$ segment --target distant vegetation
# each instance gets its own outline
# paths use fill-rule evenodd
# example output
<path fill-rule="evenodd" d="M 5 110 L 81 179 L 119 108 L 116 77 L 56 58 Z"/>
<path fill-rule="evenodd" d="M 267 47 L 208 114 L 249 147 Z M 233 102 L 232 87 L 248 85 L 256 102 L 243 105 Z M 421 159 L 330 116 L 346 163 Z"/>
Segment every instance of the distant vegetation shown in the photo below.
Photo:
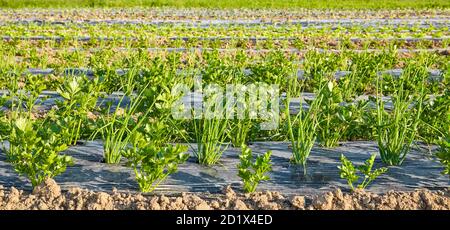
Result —
<path fill-rule="evenodd" d="M 450 8 L 450 1 L 446 0 L 399 0 L 395 1 L 381 0 L 342 0 L 338 1 L 332 0 L 243 0 L 234 1 L 226 0 L 217 0 L 213 1 L 209 0 L 0 0 L 0 7 L 5 8 L 60 8 L 113 7 L 169 7 L 184 8 L 195 7 L 218 8 L 301 8 L 322 9 L 326 8 L 341 9 L 384 9 L 407 8 L 421 9 L 426 8 Z"/>

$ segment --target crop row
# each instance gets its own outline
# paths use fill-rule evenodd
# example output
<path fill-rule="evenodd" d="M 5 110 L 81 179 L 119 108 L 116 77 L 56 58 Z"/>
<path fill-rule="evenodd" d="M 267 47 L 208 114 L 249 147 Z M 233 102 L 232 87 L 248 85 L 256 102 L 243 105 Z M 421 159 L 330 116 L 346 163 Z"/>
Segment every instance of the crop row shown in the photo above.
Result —
<path fill-rule="evenodd" d="M 249 54 L 243 50 L 228 50 L 231 52 L 221 52 L 217 50 L 198 52 L 187 52 L 183 53 L 173 52 L 152 53 L 142 49 L 130 50 L 108 49 L 100 49 L 93 51 L 75 50 L 77 51 L 64 50 L 54 51 L 46 49 L 19 49 L 12 47 L 4 50 L 0 49 L 0 55 L 3 61 L 0 65 L 1 71 L 5 72 L 15 70 L 23 72 L 30 67 L 43 69 L 52 67 L 58 74 L 66 68 L 83 67 L 104 72 L 115 73 L 117 69 L 125 69 L 137 66 L 144 69 L 154 65 L 164 65 L 176 69 L 203 69 L 208 66 L 212 68 L 228 69 L 235 71 L 258 68 L 276 72 L 276 66 L 292 66 L 294 70 L 301 69 L 307 71 L 311 68 L 319 69 L 323 65 L 327 72 L 334 73 L 338 71 L 357 71 L 369 68 L 373 68 L 377 65 L 382 66 L 376 71 L 403 68 L 410 58 L 414 60 L 425 56 L 430 62 L 431 69 L 448 71 L 449 57 L 432 52 L 415 52 L 402 53 L 395 49 L 376 52 L 363 51 L 359 52 L 345 50 L 338 52 L 315 50 L 307 50 L 294 54 L 287 54 L 280 51 L 267 50 L 266 52 L 249 51 Z M 270 65 L 275 66 L 270 69 Z M 363 65 L 373 66 L 368 67 Z"/>
<path fill-rule="evenodd" d="M 121 11 L 106 17 L 100 9 L 95 18 L 87 19 L 84 11 L 70 11 L 73 21 L 56 12 L 54 19 L 47 13 L 18 14 L 14 19 L 10 13 L 0 16 L 0 58 L 0 142 L 3 146 L 1 153 L 20 175 L 26 176 L 34 186 L 65 171 L 73 163 L 73 158 L 62 153 L 71 146 L 80 145 L 80 140 L 100 140 L 103 148 L 103 161 L 108 164 L 119 164 L 124 161 L 133 171 L 142 192 L 152 191 L 190 157 L 186 152 L 191 146 L 197 163 L 208 166 L 220 163 L 222 155 L 228 146 L 241 147 L 238 170 L 246 191 L 254 191 L 259 182 L 268 178 L 266 173 L 271 170 L 271 151 L 255 157 L 247 144 L 256 141 L 287 141 L 292 154 L 289 163 L 301 166 L 306 175 L 309 156 L 314 145 L 332 149 L 344 141 L 361 140 L 376 141 L 381 160 L 387 166 L 400 166 L 415 144 L 420 141 L 430 145 L 429 153 L 440 160 L 444 167 L 444 173 L 449 174 L 450 111 L 449 20 L 445 10 L 412 18 L 411 12 L 400 11 L 406 18 L 366 20 L 358 11 L 350 19 L 320 19 L 321 15 L 334 13 L 307 11 L 306 18 L 297 17 L 300 11 L 281 13 L 269 21 L 263 16 L 254 17 L 256 12 L 214 11 L 210 14 L 201 12 L 198 18 L 193 17 L 195 10 L 180 11 L 175 17 L 156 10 L 154 16 L 142 17 L 138 11 L 130 17 L 121 17 Z M 372 155 L 363 165 L 356 167 L 345 156 L 341 157 L 340 176 L 346 179 L 351 189 L 367 187 L 376 177 L 386 172 L 387 168 L 372 169 L 377 155 Z M 368 18 L 377 17 L 384 13 L 374 12 Z M 357 185 L 359 172 L 365 180 Z M 213 14 L 224 16 L 211 21 Z"/>
<path fill-rule="evenodd" d="M 332 18 L 337 19 L 362 18 L 368 19 L 387 18 L 427 18 L 431 17 L 436 18 L 448 18 L 448 10 L 431 9 L 411 10 L 406 9 L 400 10 L 378 10 L 374 11 L 338 10 L 319 10 L 297 9 L 284 10 L 268 9 L 257 9 L 221 10 L 211 9 L 207 10 L 201 9 L 173 9 L 167 8 L 163 9 L 147 8 L 145 9 L 133 8 L 133 10 L 121 9 L 82 9 L 60 10 L 41 10 L 37 9 L 17 10 L 8 10 L 2 9 L 0 12 L 0 20 L 24 19 L 37 18 L 46 20 L 65 19 L 78 20 L 93 19 L 126 20 L 145 20 L 164 19 L 168 20 L 187 19 L 195 20 L 200 19 L 236 19 L 259 18 L 266 21 L 277 20 L 296 19 L 300 18 L 305 19 L 319 19 L 324 18 L 328 19 Z"/>
<path fill-rule="evenodd" d="M 101 37 L 79 36 L 69 37 L 71 36 L 23 36 L 19 37 L 3 36 L 2 39 L 7 41 L 22 40 L 28 41 L 51 40 L 59 41 L 66 40 L 91 41 L 94 40 L 106 41 L 111 40 L 139 40 L 139 37 L 117 37 L 119 38 L 111 37 Z M 216 41 L 214 40 L 225 41 L 238 40 L 261 41 L 272 40 L 276 41 L 278 40 L 282 41 L 286 40 L 291 41 L 299 40 L 301 38 L 293 37 L 271 37 L 273 38 L 265 37 L 202 37 L 166 37 L 159 36 L 150 38 L 160 40 L 183 40 L 181 41 L 197 40 Z M 365 40 L 374 41 L 404 41 L 408 42 L 431 41 L 442 41 L 449 38 L 448 36 L 438 37 L 424 36 L 426 37 L 388 37 L 384 38 L 374 37 L 369 37 L 359 38 L 353 37 L 347 38 L 353 42 L 360 42 Z M 343 40 L 342 38 L 338 39 L 336 37 L 335 41 Z"/>
<path fill-rule="evenodd" d="M 96 76 L 96 72 L 105 72 L 105 70 L 95 70 L 84 68 L 68 68 L 64 69 L 60 72 L 54 69 L 40 69 L 32 68 L 27 70 L 22 74 L 27 75 L 27 74 L 34 75 L 39 75 L 43 76 L 48 75 L 63 76 L 78 75 L 84 75 L 90 77 Z M 429 69 L 428 72 L 430 81 L 444 81 L 444 74 L 441 70 Z M 404 71 L 401 69 L 393 69 L 391 70 L 378 71 L 376 75 L 391 75 L 396 77 L 400 77 Z M 335 78 L 337 79 L 353 74 L 351 71 L 338 71 L 334 73 Z M 309 72 L 307 71 L 298 69 L 296 74 L 299 80 L 305 79 L 305 72 Z M 179 69 L 176 74 L 178 75 L 185 76 L 192 73 L 192 70 L 187 70 Z M 126 69 L 116 69 L 115 72 L 118 76 L 122 76 L 127 74 L 128 70 Z M 241 73 L 247 76 L 252 75 L 252 71 L 249 69 L 243 69 Z M 144 71 L 139 71 L 140 75 Z M 198 71 L 201 69 L 197 69 Z"/>
<path fill-rule="evenodd" d="M 51 40 L 59 41 L 68 40 L 88 41 L 99 40 L 107 41 L 110 40 L 139 40 L 139 37 L 111 37 L 107 36 L 103 37 L 77 36 L 72 37 L 70 36 L 21 36 L 19 37 L 3 36 L 2 39 L 8 41 L 23 40 L 28 41 Z M 300 40 L 300 38 L 294 37 L 231 37 L 229 36 L 223 37 L 169 37 L 156 36 L 158 37 L 149 37 L 157 40 L 180 40 L 185 41 L 194 40 L 203 41 L 201 40 L 214 41 L 218 40 L 223 41 L 239 40 L 260 41 L 272 40 L 275 41 L 279 40 L 281 41 L 286 40 L 291 41 Z M 374 37 L 369 37 L 359 38 L 353 37 L 347 38 L 353 42 L 360 42 L 365 40 L 372 41 L 404 41 L 408 42 L 431 41 L 442 41 L 449 38 L 448 36 L 437 37 L 425 36 L 423 37 L 388 37 L 384 38 Z M 335 38 L 335 41 L 344 40 L 341 38 Z"/>
<path fill-rule="evenodd" d="M 172 93 L 176 85 L 183 84 L 190 90 L 195 90 L 197 72 L 180 76 L 172 62 L 158 62 L 154 60 L 152 65 L 144 66 L 130 59 L 127 73 L 120 75 L 100 72 L 89 78 L 85 76 L 68 76 L 61 78 L 51 78 L 22 74 L 10 71 L 4 72 L 2 83 L 7 92 L 0 97 L 3 108 L 0 113 L 1 139 L 7 141 L 3 151 L 16 171 L 28 177 L 35 186 L 47 178 L 60 174 L 74 162 L 72 158 L 58 154 L 71 145 L 76 145 L 80 139 L 101 139 L 104 147 L 104 160 L 108 163 L 117 165 L 124 157 L 136 174 L 136 179 L 142 191 L 151 191 L 188 158 L 186 145 L 168 143 L 197 143 L 194 153 L 198 163 L 208 165 L 218 164 L 227 145 L 240 146 L 254 140 L 271 140 L 290 141 L 292 146 L 292 164 L 301 164 L 306 173 L 308 157 L 315 142 L 324 147 L 332 148 L 345 140 L 377 140 L 381 158 L 386 165 L 401 165 L 416 139 L 442 146 L 438 156 L 447 165 L 448 142 L 450 105 L 447 74 L 442 82 L 428 81 L 428 70 L 435 64 L 427 55 L 408 60 L 400 76 L 378 75 L 377 71 L 389 63 L 389 56 L 377 56 L 370 59 L 354 59 L 351 65 L 355 71 L 336 80 L 333 70 L 339 59 L 311 53 L 305 60 L 304 79 L 292 78 L 295 65 L 276 55 L 268 57 L 245 75 L 242 67 L 246 63 L 244 58 L 229 66 L 225 65 L 220 56 L 213 56 L 207 59 L 206 69 L 200 70 L 204 87 L 212 83 L 220 85 L 229 84 L 242 85 L 244 89 L 252 84 L 261 85 L 268 93 L 283 94 L 281 103 L 285 105 L 278 111 L 271 111 L 269 117 L 252 117 L 250 107 L 264 108 L 264 102 L 250 99 L 256 91 L 249 90 L 236 102 L 246 105 L 240 110 L 232 105 L 232 109 L 248 115 L 243 120 L 236 117 L 231 119 L 198 117 L 177 118 L 174 113 L 181 95 Z M 264 179 L 264 172 L 270 169 L 270 153 L 258 157 L 254 166 L 251 149 L 243 147 L 239 169 L 246 190 L 253 192 L 256 186 L 252 181 L 257 178 Z M 60 99 L 55 101 L 56 105 L 45 111 L 38 109 L 43 91 L 55 87 Z M 309 92 L 315 92 L 315 98 L 300 100 L 308 104 L 307 108 L 292 114 L 289 106 L 296 96 Z M 353 186 L 354 180 L 345 173 L 354 173 L 351 162 L 342 156 L 341 175 L 349 180 L 349 185 Z M 108 94 L 118 90 L 124 93 L 115 103 L 98 103 L 104 93 Z M 367 171 L 361 171 L 373 179 L 380 174 L 386 172 L 385 168 L 371 172 L 375 155 L 367 161 Z M 205 88 L 205 99 L 215 100 L 219 95 L 215 89 Z M 274 117 L 278 118 L 273 128 L 268 130 L 262 127 Z M 358 96 L 368 92 L 371 97 L 352 103 Z M 280 92 L 270 91 L 270 84 L 278 84 Z M 386 95 L 391 106 L 386 110 Z M 255 167 L 256 172 L 247 171 L 249 167 Z"/>
<path fill-rule="evenodd" d="M 439 28 L 443 27 L 448 28 L 449 19 L 429 19 L 423 20 L 419 19 L 401 20 L 394 19 L 392 20 L 355 20 L 327 20 L 319 21 L 297 20 L 277 22 L 264 22 L 257 20 L 250 21 L 232 20 L 215 20 L 193 21 L 166 21 L 160 20 L 143 22 L 145 21 L 111 21 L 107 20 L 89 21 L 53 21 L 27 20 L 8 22 L 10 24 L 26 24 L 49 25 L 82 25 L 112 25 L 116 24 L 121 25 L 143 25 L 156 27 L 181 26 L 188 28 L 194 28 L 199 27 L 203 28 L 216 27 L 241 26 L 246 28 L 261 27 L 284 27 L 287 25 L 296 26 L 304 28 L 315 28 L 332 27 L 336 28 L 345 27 L 353 27 L 357 26 L 362 27 L 380 27 L 384 26 L 403 27 L 417 27 L 428 28 L 430 27 Z"/>
<path fill-rule="evenodd" d="M 19 53 L 17 59 L 20 60 L 29 58 L 28 54 L 32 54 L 30 56 L 42 55 L 46 52 L 50 57 L 60 54 L 76 54 L 77 56 L 86 57 L 101 52 L 105 49 L 109 49 L 119 54 L 125 55 L 139 52 L 146 53 L 151 56 L 164 56 L 171 53 L 182 53 L 188 56 L 193 54 L 198 55 L 204 53 L 218 52 L 225 55 L 236 55 L 242 53 L 251 56 L 258 56 L 277 52 L 282 53 L 287 56 L 296 56 L 302 58 L 306 53 L 315 52 L 327 54 L 332 53 L 336 54 L 347 53 L 357 54 L 362 53 L 383 53 L 389 50 L 389 52 L 393 52 L 400 56 L 405 55 L 413 55 L 419 53 L 428 53 L 431 55 L 448 56 L 449 50 L 445 48 L 419 49 L 398 49 L 396 46 L 388 47 L 388 49 L 324 49 L 320 48 L 316 49 L 298 49 L 294 48 L 280 49 L 270 49 L 265 48 L 259 49 L 231 48 L 194 48 L 178 47 L 174 48 L 170 47 L 164 48 L 165 47 L 143 48 L 110 47 L 106 46 L 101 48 L 75 48 L 71 47 L 67 48 L 51 48 L 47 47 L 39 48 L 22 49 L 17 52 L 9 49 L 2 52 L 8 56 L 9 56 L 13 53 Z"/>
<path fill-rule="evenodd" d="M 220 27 L 196 28 L 185 26 L 165 26 L 157 27 L 150 25 L 126 25 L 116 24 L 110 25 L 100 24 L 96 25 L 82 24 L 68 24 L 64 25 L 52 24 L 53 25 L 33 23 L 25 24 L 4 23 L 0 25 L 2 30 L 9 31 L 34 32 L 32 31 L 51 32 L 59 31 L 59 33 L 72 32 L 80 32 L 87 31 L 92 32 L 97 32 L 105 34 L 109 30 L 118 32 L 119 31 L 140 33 L 143 31 L 158 32 L 162 32 L 166 33 L 170 32 L 174 33 L 187 32 L 186 29 L 192 30 L 194 32 L 212 33 L 217 32 L 227 32 L 231 33 L 242 32 L 251 32 L 257 34 L 262 32 L 273 33 L 280 33 L 291 34 L 296 32 L 304 34 L 313 33 L 319 33 L 323 35 L 331 33 L 350 34 L 348 33 L 359 34 L 376 34 L 381 37 L 386 36 L 391 36 L 396 34 L 409 33 L 419 33 L 415 36 L 419 36 L 427 32 L 444 32 L 448 31 L 448 27 L 433 27 L 431 24 L 429 27 L 399 26 L 380 26 L 364 27 L 356 25 L 352 27 L 341 27 L 325 26 L 318 28 L 313 28 L 303 27 L 296 25 L 286 25 L 282 27 L 264 26 L 254 26 L 251 31 L 244 31 L 248 27 L 237 25 L 231 25 L 227 27 Z"/>
<path fill-rule="evenodd" d="M 165 37 L 184 36 L 193 36 L 204 37 L 217 36 L 222 37 L 226 36 L 243 37 L 293 37 L 316 36 L 327 36 L 338 37 L 342 36 L 351 37 L 420 37 L 429 36 L 438 37 L 448 35 L 448 27 L 434 27 L 431 25 L 427 27 L 411 26 L 378 26 L 364 27 L 355 25 L 351 27 L 338 27 L 324 26 L 319 28 L 305 27 L 297 25 L 285 25 L 281 27 L 270 26 L 254 26 L 250 31 L 247 26 L 237 25 L 208 27 L 170 26 L 156 26 L 140 24 L 136 25 L 131 24 L 127 25 L 115 24 L 110 25 L 100 24 L 95 25 L 83 24 L 67 24 L 63 25 L 53 24 L 54 25 L 33 23 L 25 24 L 3 23 L 0 27 L 4 35 L 11 36 L 78 36 L 89 36 L 94 37 L 107 35 L 113 37 L 125 36 L 128 37 L 154 37 L 161 36 Z"/>
<path fill-rule="evenodd" d="M 389 28 L 372 30 L 376 28 L 362 30 L 358 27 L 351 29 L 334 29 L 329 28 L 319 29 L 304 29 L 295 26 L 278 28 L 274 27 L 253 29 L 249 30 L 241 26 L 230 28 L 198 28 L 176 27 L 127 26 L 121 25 L 112 27 L 101 25 L 90 26 L 86 28 L 67 28 L 59 26 L 44 26 L 40 27 L 35 25 L 21 26 L 6 25 L 1 27 L 3 40 L 1 45 L 24 49 L 35 46 L 52 48 L 57 47 L 104 48 L 118 47 L 147 48 L 161 47 L 166 48 L 194 47 L 211 48 L 234 48 L 261 49 L 292 48 L 305 49 L 309 47 L 328 49 L 379 49 L 388 46 L 408 49 L 448 48 L 448 28 L 435 29 L 431 27 L 423 29 L 414 28 L 406 31 Z"/>
<path fill-rule="evenodd" d="M 146 48 L 174 48 L 181 47 L 188 48 L 195 47 L 224 49 L 227 48 L 236 48 L 259 49 L 263 48 L 282 49 L 291 48 L 304 49 L 310 47 L 326 49 L 324 48 L 361 49 L 374 49 L 386 46 L 386 42 L 391 46 L 395 46 L 401 49 L 409 48 L 414 49 L 449 48 L 450 37 L 433 38 L 431 37 L 417 38 L 315 38 L 313 37 L 291 38 L 243 37 L 162 37 L 152 37 L 148 38 L 144 37 L 140 38 L 134 37 L 129 38 L 125 37 L 92 37 L 88 36 L 80 37 L 43 36 L 21 37 L 17 37 L 3 36 L 4 45 L 10 44 L 19 47 L 24 48 L 28 45 L 43 47 L 74 47 L 85 48 L 102 46 L 115 47 Z"/>

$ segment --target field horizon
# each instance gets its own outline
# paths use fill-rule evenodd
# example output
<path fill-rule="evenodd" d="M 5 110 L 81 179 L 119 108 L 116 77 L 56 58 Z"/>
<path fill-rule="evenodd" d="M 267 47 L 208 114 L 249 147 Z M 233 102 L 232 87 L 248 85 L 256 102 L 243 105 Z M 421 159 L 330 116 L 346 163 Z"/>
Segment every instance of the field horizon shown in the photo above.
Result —
<path fill-rule="evenodd" d="M 243 8 L 256 9 L 260 8 L 269 9 L 290 9 L 294 8 L 317 9 L 446 9 L 450 8 L 450 1 L 440 0 L 427 0 L 423 1 L 413 0 L 388 1 L 384 0 L 370 0 L 366 1 L 356 0 L 344 0 L 340 1 L 322 0 L 309 1 L 307 0 L 281 0 L 277 1 L 265 0 L 249 0 L 231 1 L 219 0 L 215 1 L 201 0 L 127 0 L 129 1 L 119 0 L 117 1 L 111 0 L 22 0 L 8 1 L 10 0 L 0 0 L 0 8 L 16 9 L 21 8 L 62 8 L 66 9 L 73 8 L 95 8 L 152 7 L 194 8 L 211 8 L 226 9 Z"/>

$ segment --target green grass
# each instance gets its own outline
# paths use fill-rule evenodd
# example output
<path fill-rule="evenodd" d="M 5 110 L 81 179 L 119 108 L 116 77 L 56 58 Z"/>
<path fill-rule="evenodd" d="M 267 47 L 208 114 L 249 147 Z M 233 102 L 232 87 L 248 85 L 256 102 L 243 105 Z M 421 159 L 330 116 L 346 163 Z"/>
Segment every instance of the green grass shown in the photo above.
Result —
<path fill-rule="evenodd" d="M 408 8 L 418 9 L 429 8 L 450 8 L 450 1 L 446 0 L 399 0 L 395 1 L 383 0 L 343 0 L 339 1 L 331 0 L 237 0 L 233 1 L 227 0 L 218 0 L 214 1 L 208 0 L 0 0 L 0 7 L 5 8 L 76 8 L 99 7 L 168 7 L 185 8 L 194 7 L 217 8 L 299 8 L 322 9 L 328 8 L 337 9 L 385 9 Z"/>

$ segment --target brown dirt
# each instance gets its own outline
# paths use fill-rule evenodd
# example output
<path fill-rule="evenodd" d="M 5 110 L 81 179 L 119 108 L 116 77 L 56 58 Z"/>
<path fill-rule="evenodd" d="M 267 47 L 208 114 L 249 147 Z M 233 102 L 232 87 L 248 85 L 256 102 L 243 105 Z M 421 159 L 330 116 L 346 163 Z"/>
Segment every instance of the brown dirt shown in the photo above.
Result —
<path fill-rule="evenodd" d="M 293 210 L 386 210 L 407 210 L 411 209 L 438 210 L 450 210 L 450 190 L 437 191 L 419 190 L 411 192 L 404 192 L 390 191 L 385 194 L 379 195 L 360 190 L 352 193 L 343 193 L 340 189 L 314 196 L 284 196 L 278 192 L 260 192 L 249 194 L 238 194 L 229 187 L 225 188 L 222 194 L 192 194 L 184 193 L 172 196 L 160 195 L 149 195 L 121 193 L 114 189 L 111 193 L 89 191 L 78 188 L 73 188 L 63 192 L 54 180 L 50 179 L 34 189 L 32 193 L 28 194 L 13 187 L 6 189 L 0 186 L 0 210 L 63 210 L 67 209 L 74 210 L 121 210 L 125 209 L 148 210 L 249 210 L 257 209 L 270 210 L 288 209 Z"/>

